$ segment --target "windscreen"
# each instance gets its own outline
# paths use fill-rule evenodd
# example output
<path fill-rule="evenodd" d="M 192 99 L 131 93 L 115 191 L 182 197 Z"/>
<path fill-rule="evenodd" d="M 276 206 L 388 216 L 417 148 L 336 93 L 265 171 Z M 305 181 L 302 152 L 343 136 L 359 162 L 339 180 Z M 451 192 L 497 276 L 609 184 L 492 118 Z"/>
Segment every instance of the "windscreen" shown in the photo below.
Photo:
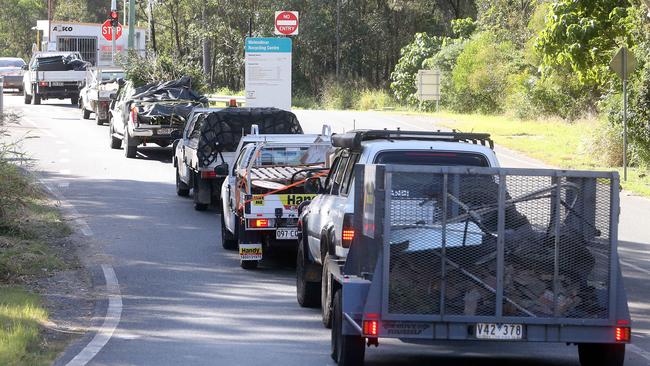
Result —
<path fill-rule="evenodd" d="M 326 150 L 320 149 L 318 145 L 315 145 L 311 147 L 267 147 L 261 149 L 254 163 L 255 166 L 275 166 L 273 165 L 285 166 L 304 165 L 319 164 L 324 163 Z"/>
<path fill-rule="evenodd" d="M 377 157 L 375 163 L 380 164 L 420 165 L 435 166 L 466 166 L 489 167 L 489 164 L 485 156 L 475 153 L 443 152 L 422 150 L 424 151 L 389 151 L 381 152 Z"/>
<path fill-rule="evenodd" d="M 118 71 L 105 71 L 101 73 L 101 80 L 103 81 L 112 80 L 120 78 L 124 78 L 125 75 L 124 72 Z"/>
<path fill-rule="evenodd" d="M 14 67 L 21 68 L 26 63 L 22 60 L 1 60 L 0 58 L 0 67 Z"/>

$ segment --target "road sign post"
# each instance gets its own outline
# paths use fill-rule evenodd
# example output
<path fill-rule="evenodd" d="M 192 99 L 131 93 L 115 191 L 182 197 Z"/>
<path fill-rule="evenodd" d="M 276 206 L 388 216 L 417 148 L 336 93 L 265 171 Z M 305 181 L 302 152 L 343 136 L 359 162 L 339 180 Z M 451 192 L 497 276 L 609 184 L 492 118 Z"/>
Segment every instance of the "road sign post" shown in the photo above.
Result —
<path fill-rule="evenodd" d="M 636 60 L 633 54 L 632 55 L 626 47 L 621 47 L 610 62 L 609 67 L 622 79 L 623 85 L 623 122 L 624 132 L 623 136 L 624 142 L 623 163 L 624 173 L 624 181 L 627 181 L 627 152 L 628 146 L 627 123 L 627 106 L 628 102 L 627 89 L 627 81 L 628 77 L 634 70 L 636 66 Z"/>

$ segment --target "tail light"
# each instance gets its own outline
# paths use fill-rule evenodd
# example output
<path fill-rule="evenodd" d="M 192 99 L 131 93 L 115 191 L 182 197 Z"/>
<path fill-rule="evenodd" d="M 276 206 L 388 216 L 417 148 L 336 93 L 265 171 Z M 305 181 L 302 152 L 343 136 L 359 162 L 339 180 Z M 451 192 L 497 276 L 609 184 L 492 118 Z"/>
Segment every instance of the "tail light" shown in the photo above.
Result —
<path fill-rule="evenodd" d="M 618 342 L 630 342 L 631 334 L 631 329 L 628 327 L 616 327 L 615 330 L 615 341 Z"/>
<path fill-rule="evenodd" d="M 132 107 L 131 110 L 131 120 L 133 125 L 138 125 L 139 127 L 138 115 L 137 111 L 137 107 Z"/>
<path fill-rule="evenodd" d="M 268 219 L 248 219 L 249 227 L 254 228 L 266 228 L 270 227 L 270 223 Z"/>
<path fill-rule="evenodd" d="M 378 335 L 378 327 L 379 323 L 378 320 L 364 320 L 363 323 L 363 334 L 364 336 L 373 337 L 377 337 Z"/>
<path fill-rule="evenodd" d="M 355 230 L 353 226 L 353 214 L 345 214 L 343 219 L 342 240 L 342 246 L 345 248 L 349 248 L 351 245 L 355 235 Z"/>
<path fill-rule="evenodd" d="M 212 179 L 217 177 L 217 175 L 215 171 L 201 171 L 201 178 L 204 179 Z"/>
<path fill-rule="evenodd" d="M 46 87 L 48 86 L 48 82 L 47 82 L 42 81 L 37 84 L 42 87 Z"/>
<path fill-rule="evenodd" d="M 236 99 L 230 99 L 229 102 L 229 107 L 236 107 L 238 106 L 237 101 Z"/>

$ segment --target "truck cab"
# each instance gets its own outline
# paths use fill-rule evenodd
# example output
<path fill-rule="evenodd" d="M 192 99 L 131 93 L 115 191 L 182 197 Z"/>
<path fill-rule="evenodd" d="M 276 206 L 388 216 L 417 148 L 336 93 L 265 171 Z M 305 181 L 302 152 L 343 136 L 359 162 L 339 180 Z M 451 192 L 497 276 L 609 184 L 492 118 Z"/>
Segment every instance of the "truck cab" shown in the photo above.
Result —
<path fill-rule="evenodd" d="M 300 217 L 300 235 L 297 262 L 297 298 L 299 305 L 307 307 L 317 307 L 322 305 L 324 324 L 329 327 L 331 323 L 331 287 L 327 280 L 328 276 L 327 268 L 323 266 L 328 257 L 344 259 L 355 236 L 355 230 L 352 225 L 354 217 L 354 174 L 356 164 L 399 164 L 412 165 L 498 167 L 499 163 L 493 150 L 493 143 L 488 134 L 474 134 L 450 132 L 430 132 L 391 130 L 358 130 L 332 136 L 332 143 L 335 150 L 331 158 L 331 168 L 322 190 L 302 211 Z"/>

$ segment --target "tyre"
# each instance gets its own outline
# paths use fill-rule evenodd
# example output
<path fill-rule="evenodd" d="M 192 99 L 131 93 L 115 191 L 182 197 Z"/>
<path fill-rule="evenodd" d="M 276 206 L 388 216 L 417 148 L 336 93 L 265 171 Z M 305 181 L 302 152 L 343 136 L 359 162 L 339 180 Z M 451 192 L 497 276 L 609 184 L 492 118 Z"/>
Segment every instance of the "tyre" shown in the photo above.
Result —
<path fill-rule="evenodd" d="M 240 265 L 242 269 L 248 270 L 252 270 L 257 269 L 259 261 L 255 260 L 251 260 L 247 261 L 240 260 Z"/>
<path fill-rule="evenodd" d="M 307 254 L 305 251 L 304 240 L 300 240 L 298 247 L 296 265 L 296 282 L 297 302 L 301 307 L 314 308 L 320 306 L 320 293 L 321 287 L 319 283 L 307 281 L 306 276 Z"/>
<path fill-rule="evenodd" d="M 87 119 L 86 120 L 90 119 L 90 116 L 91 112 L 82 107 L 81 110 L 82 108 L 82 115 L 83 119 Z"/>
<path fill-rule="evenodd" d="M 40 105 L 41 103 L 41 97 L 40 95 L 35 93 L 32 100 L 33 105 Z"/>
<path fill-rule="evenodd" d="M 361 366 L 364 364 L 365 350 L 365 338 L 355 335 L 342 335 L 343 324 L 342 299 L 342 291 L 337 289 L 333 302 L 334 306 L 333 311 L 333 324 L 331 334 L 331 356 L 339 366 Z"/>
<path fill-rule="evenodd" d="M 234 250 L 238 249 L 238 243 L 237 236 L 232 233 L 226 229 L 224 215 L 226 214 L 221 214 L 221 231 L 222 247 L 227 250 Z M 236 218 L 235 223 L 235 232 L 238 232 L 238 221 Z"/>
<path fill-rule="evenodd" d="M 32 98 L 29 94 L 28 96 L 25 92 L 24 97 L 24 104 L 29 104 L 32 102 Z"/>
<path fill-rule="evenodd" d="M 120 149 L 120 148 L 122 144 L 122 140 L 118 138 L 114 137 L 114 131 L 112 123 L 109 122 L 109 129 L 110 145 L 111 149 Z"/>
<path fill-rule="evenodd" d="M 99 114 L 95 113 L 95 121 L 97 125 L 103 125 L 105 122 L 105 120 L 103 120 L 99 119 Z"/>
<path fill-rule="evenodd" d="M 131 146 L 131 143 L 128 130 L 127 132 L 126 130 L 124 133 L 124 143 L 123 141 L 125 156 L 128 158 L 135 158 L 137 153 L 137 145 Z"/>
<path fill-rule="evenodd" d="M 71 97 L 71 104 L 73 105 L 77 105 L 79 101 L 79 97 L 78 96 L 76 97 Z"/>
<path fill-rule="evenodd" d="M 332 315 L 331 288 L 331 284 L 328 265 L 327 265 L 330 257 L 329 253 L 323 262 L 323 266 L 321 280 L 321 298 L 320 300 L 323 325 L 327 328 L 331 328 L 332 324 Z"/>
<path fill-rule="evenodd" d="M 581 366 L 594 366 L 598 365 L 619 366 L 623 366 L 625 357 L 625 344 L 579 344 L 578 347 L 579 358 Z"/>
<path fill-rule="evenodd" d="M 178 169 L 175 169 L 176 181 L 176 192 L 178 196 L 185 197 L 189 196 L 189 194 L 190 188 L 183 182 L 182 182 L 178 173 Z"/>

